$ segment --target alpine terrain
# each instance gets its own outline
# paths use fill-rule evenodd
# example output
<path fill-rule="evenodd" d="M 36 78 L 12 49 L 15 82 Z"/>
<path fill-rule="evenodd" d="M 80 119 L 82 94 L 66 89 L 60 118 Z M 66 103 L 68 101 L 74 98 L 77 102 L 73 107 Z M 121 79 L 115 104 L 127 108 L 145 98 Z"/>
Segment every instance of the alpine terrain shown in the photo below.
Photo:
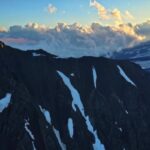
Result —
<path fill-rule="evenodd" d="M 124 59 L 129 60 L 137 64 L 138 64 L 144 69 L 148 71 L 150 71 L 150 41 L 146 42 L 144 42 L 140 44 L 137 46 L 131 48 L 125 49 L 119 52 L 117 52 L 113 54 L 113 58 L 118 59 L 122 59 L 120 60 Z"/>
<path fill-rule="evenodd" d="M 22 51 L 8 46 L 0 41 L 0 150 L 150 150 L 150 74 L 144 70 L 138 65 L 126 60 L 114 60 L 101 57 L 97 58 L 92 57 L 72 58 L 63 59 L 48 53 L 42 50 L 38 50 Z"/>

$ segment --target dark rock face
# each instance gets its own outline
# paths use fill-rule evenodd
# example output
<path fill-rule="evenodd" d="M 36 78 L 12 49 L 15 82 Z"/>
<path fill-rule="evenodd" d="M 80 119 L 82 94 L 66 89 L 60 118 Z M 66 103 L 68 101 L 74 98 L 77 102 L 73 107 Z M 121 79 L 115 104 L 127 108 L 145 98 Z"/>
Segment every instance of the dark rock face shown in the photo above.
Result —
<path fill-rule="evenodd" d="M 0 49 L 0 103 L 5 98 L 7 93 L 11 94 L 10 102 L 6 108 L 1 111 L 2 107 L 0 104 L 0 150 L 57 150 L 61 149 L 74 150 L 89 150 L 96 149 L 93 145 L 96 140 L 94 133 L 97 134 L 98 138 L 104 146 L 106 150 L 150 150 L 150 144 L 150 75 L 146 72 L 142 70 L 139 66 L 127 61 L 118 61 L 101 58 L 84 57 L 77 59 L 70 58 L 68 59 L 60 59 L 41 50 L 37 51 L 20 51 L 4 45 Z M 68 121 L 71 117 L 73 124 L 73 137 L 70 136 L 70 128 L 68 128 Z M 73 107 L 73 101 L 77 99 L 79 103 L 79 97 L 84 109 L 77 102 Z M 88 118 L 94 131 L 92 133 L 88 125 Z M 118 70 L 120 66 L 122 70 Z M 62 77 L 59 72 L 63 74 Z M 97 150 L 101 150 L 99 147 Z"/>

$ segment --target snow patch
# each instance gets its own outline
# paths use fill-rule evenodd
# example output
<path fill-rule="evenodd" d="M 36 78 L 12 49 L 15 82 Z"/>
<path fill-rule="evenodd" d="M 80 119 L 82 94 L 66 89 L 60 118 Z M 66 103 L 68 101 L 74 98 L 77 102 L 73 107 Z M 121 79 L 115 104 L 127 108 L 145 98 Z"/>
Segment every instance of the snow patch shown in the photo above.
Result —
<path fill-rule="evenodd" d="M 86 116 L 84 111 L 84 107 L 81 100 L 80 95 L 76 89 L 75 89 L 71 83 L 70 79 L 64 74 L 62 72 L 58 71 L 57 72 L 62 79 L 65 85 L 67 86 L 71 93 L 73 99 L 72 104 L 72 108 L 73 106 L 74 111 L 76 111 L 76 107 L 75 107 L 76 105 L 79 109 L 82 115 L 86 121 L 86 124 L 89 131 L 94 135 L 95 139 L 95 143 L 93 145 L 94 150 L 103 150 L 105 149 L 103 143 L 102 145 L 99 139 L 98 138 L 96 129 L 95 132 L 93 128 L 93 127 L 90 121 L 88 116 Z"/>
<path fill-rule="evenodd" d="M 71 139 L 73 136 L 74 131 L 73 128 L 73 121 L 70 117 L 68 120 L 68 126 L 69 132 Z"/>
<path fill-rule="evenodd" d="M 39 105 L 39 107 L 45 118 L 47 122 L 51 125 L 52 125 L 51 119 L 51 115 L 50 114 L 48 110 L 47 112 L 47 110 L 43 108 Z M 59 144 L 60 144 L 60 146 L 62 150 L 66 150 L 66 146 L 61 140 L 59 131 L 53 127 L 53 130 L 55 134 Z M 47 126 L 46 125 L 46 127 L 47 127 Z"/>
<path fill-rule="evenodd" d="M 135 63 L 140 65 L 142 68 L 142 69 L 146 69 L 150 68 L 150 60 L 146 60 L 144 61 L 135 61 Z"/>
<path fill-rule="evenodd" d="M 95 143 L 93 145 L 94 150 L 105 150 L 103 143 L 102 145 L 98 137 L 96 129 L 95 132 L 93 128 L 93 127 L 89 119 L 89 116 L 87 116 L 85 117 L 86 121 L 86 124 L 88 128 L 89 131 L 94 135 L 95 139 Z"/>
<path fill-rule="evenodd" d="M 120 131 L 121 132 L 124 130 L 122 128 L 118 128 Z"/>
<path fill-rule="evenodd" d="M 130 114 L 129 113 L 126 109 L 125 112 L 126 114 Z"/>
<path fill-rule="evenodd" d="M 34 136 L 28 127 L 30 125 L 28 121 L 29 120 L 25 120 L 25 126 L 24 126 L 26 131 L 27 131 L 33 141 L 35 139 Z"/>
<path fill-rule="evenodd" d="M 136 87 L 135 83 L 132 81 L 130 79 L 119 65 L 117 65 L 117 69 L 118 68 L 120 73 L 125 80 L 130 83 L 134 86 Z"/>
<path fill-rule="evenodd" d="M 53 129 L 53 130 L 55 134 L 59 144 L 62 150 L 66 150 L 66 146 L 61 140 L 59 131 L 54 128 Z"/>
<path fill-rule="evenodd" d="M 74 77 L 74 73 L 69 74 L 73 77 Z"/>
<path fill-rule="evenodd" d="M 34 52 L 33 51 L 32 56 L 36 57 L 41 56 L 45 56 L 45 55 Z"/>
<path fill-rule="evenodd" d="M 31 131 L 28 127 L 30 125 L 28 121 L 29 120 L 25 120 L 25 126 L 24 127 L 26 131 L 27 131 L 29 135 L 32 140 L 32 142 L 33 150 L 36 150 L 34 142 L 35 138 Z"/>
<path fill-rule="evenodd" d="M 96 88 L 97 75 L 95 68 L 94 67 L 92 68 L 93 74 L 93 80 L 95 88 Z"/>
<path fill-rule="evenodd" d="M 83 105 L 80 99 L 80 96 L 77 90 L 73 87 L 69 78 L 61 72 L 59 71 L 57 71 L 57 72 L 61 78 L 62 78 L 64 83 L 69 89 L 71 93 L 73 99 L 72 104 L 72 108 L 73 106 L 74 111 L 76 111 L 76 106 L 78 106 L 83 116 L 85 114 L 83 113 L 84 111 L 83 112 L 84 108 Z"/>
<path fill-rule="evenodd" d="M 45 118 L 48 123 L 51 124 L 51 116 L 49 112 L 48 110 L 47 112 L 47 110 L 43 108 L 39 105 L 39 107 Z"/>
<path fill-rule="evenodd" d="M 34 142 L 32 140 L 32 144 L 33 150 L 37 150 L 36 149 Z"/>
<path fill-rule="evenodd" d="M 0 100 L 0 112 L 1 112 L 8 107 L 9 104 L 11 99 L 11 94 L 9 93 L 7 93 L 5 97 Z"/>

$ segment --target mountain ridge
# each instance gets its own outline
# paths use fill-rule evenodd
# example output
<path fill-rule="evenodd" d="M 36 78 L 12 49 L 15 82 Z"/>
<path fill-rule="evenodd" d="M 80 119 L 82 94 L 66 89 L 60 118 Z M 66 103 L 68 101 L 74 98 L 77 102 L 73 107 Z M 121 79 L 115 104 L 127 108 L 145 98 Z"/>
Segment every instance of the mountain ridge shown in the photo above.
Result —
<path fill-rule="evenodd" d="M 150 71 L 150 41 L 146 41 L 148 42 L 144 42 L 134 47 L 129 48 L 122 50 L 118 52 L 115 52 L 112 56 L 112 58 L 122 60 L 128 60 L 133 62 L 139 65 L 144 69 L 148 71 Z"/>
<path fill-rule="evenodd" d="M 128 61 L 124 61 L 107 59 L 102 57 L 98 58 L 91 57 L 73 58 L 69 58 L 65 59 L 56 57 L 40 51 L 35 54 L 35 51 L 21 51 L 4 45 L 0 49 L 0 101 L 6 100 L 9 102 L 8 106 L 4 103 L 5 107 L 0 106 L 1 111 L 0 116 L 0 150 L 7 150 L 11 149 L 22 150 L 45 150 L 52 149 L 56 150 L 63 149 L 80 150 L 84 149 L 91 150 L 99 150 L 99 148 L 109 150 L 148 150 L 150 146 L 149 142 L 150 138 L 150 132 L 149 127 L 150 123 L 149 114 L 150 103 L 149 99 L 150 95 L 150 75 L 139 66 Z M 8 97 L 7 93 L 11 94 L 11 97 Z"/>

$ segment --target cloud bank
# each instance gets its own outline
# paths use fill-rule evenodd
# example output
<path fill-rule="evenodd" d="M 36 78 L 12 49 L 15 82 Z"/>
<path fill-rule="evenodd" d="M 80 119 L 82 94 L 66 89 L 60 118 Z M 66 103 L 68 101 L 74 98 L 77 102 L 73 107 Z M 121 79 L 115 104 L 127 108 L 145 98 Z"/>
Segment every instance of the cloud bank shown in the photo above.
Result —
<path fill-rule="evenodd" d="M 6 31 L 0 29 L 0 40 L 11 46 L 18 48 L 25 49 L 23 50 L 30 49 L 37 49 L 41 48 L 49 52 L 57 55 L 61 57 L 78 57 L 90 55 L 90 56 L 94 56 L 111 55 L 112 52 L 120 50 L 124 48 L 131 47 L 144 40 L 144 36 L 145 37 L 150 39 L 148 32 L 147 32 L 150 27 L 149 22 L 134 26 L 131 24 L 122 24 L 118 26 L 104 26 L 97 23 L 93 23 L 89 26 L 83 26 L 77 23 L 71 24 L 58 23 L 55 28 L 51 28 L 41 24 L 35 23 L 30 23 L 24 26 L 17 26 L 19 25 L 12 26 Z"/>

